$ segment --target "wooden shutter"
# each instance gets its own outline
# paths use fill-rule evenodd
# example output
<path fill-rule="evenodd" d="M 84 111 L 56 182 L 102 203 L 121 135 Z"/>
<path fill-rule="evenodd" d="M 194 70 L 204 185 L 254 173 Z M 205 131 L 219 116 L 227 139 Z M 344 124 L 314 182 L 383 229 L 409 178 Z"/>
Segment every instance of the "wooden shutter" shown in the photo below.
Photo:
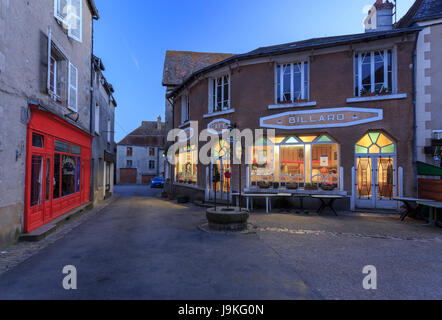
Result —
<path fill-rule="evenodd" d="M 68 79 L 69 77 L 68 94 L 68 108 L 75 112 L 79 111 L 77 109 L 78 100 L 77 102 L 78 96 L 78 71 L 76 67 L 71 63 L 69 61 L 69 72 Z"/>
<path fill-rule="evenodd" d="M 82 0 L 70 0 L 69 13 L 69 30 L 68 35 L 72 38 L 80 42 L 82 42 Z"/>
<path fill-rule="evenodd" d="M 52 36 L 51 29 L 52 28 L 48 27 L 48 39 L 47 56 L 48 54 L 47 61 L 47 90 L 49 94 L 51 91 L 51 85 L 50 81 L 51 73 L 50 67 L 51 69 L 51 57 L 52 51 L 51 53 L 52 47 Z M 56 1 L 58 0 L 54 0 Z"/>

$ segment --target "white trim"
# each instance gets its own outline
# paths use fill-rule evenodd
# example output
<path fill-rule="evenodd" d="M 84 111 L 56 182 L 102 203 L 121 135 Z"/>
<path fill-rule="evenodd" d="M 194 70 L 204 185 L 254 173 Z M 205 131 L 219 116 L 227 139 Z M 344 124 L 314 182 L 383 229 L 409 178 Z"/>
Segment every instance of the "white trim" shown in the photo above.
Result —
<path fill-rule="evenodd" d="M 270 105 L 269 104 L 268 109 L 281 109 L 297 107 L 305 107 L 316 106 L 318 102 L 314 101 L 310 101 L 308 102 L 295 103 L 287 104 L 282 104 Z"/>
<path fill-rule="evenodd" d="M 347 98 L 346 102 L 348 103 L 357 102 L 378 101 L 383 100 L 404 99 L 407 98 L 407 94 L 405 93 L 401 94 L 397 94 L 383 95 L 371 96 L 365 97 L 361 97 Z"/>
<path fill-rule="evenodd" d="M 67 105 L 68 109 L 69 109 L 76 112 L 78 111 L 78 70 L 69 60 L 68 67 L 68 101 Z M 76 90 L 75 91 L 75 106 L 71 106 L 70 104 L 71 100 L 71 88 Z M 71 71 L 75 69 L 75 87 L 71 82 Z"/>
<path fill-rule="evenodd" d="M 216 112 L 214 112 L 203 115 L 203 118 L 208 118 L 217 116 L 226 114 L 230 114 L 235 112 L 235 109 L 228 109 L 228 110 Z"/>
<path fill-rule="evenodd" d="M 286 129 L 290 130 L 295 129 L 307 129 L 335 127 L 347 127 L 365 123 L 368 123 L 381 120 L 383 119 L 383 109 L 361 108 L 342 107 L 344 108 L 339 108 L 321 109 L 313 110 L 291 111 L 260 118 L 260 126 L 264 128 L 269 128 Z M 322 124 L 308 125 L 299 126 L 271 125 L 265 125 L 263 121 L 272 119 L 283 116 L 295 115 L 315 113 L 326 112 L 339 112 L 348 111 L 378 113 L 376 117 L 343 123 Z"/>
<path fill-rule="evenodd" d="M 77 41 L 81 43 L 82 41 L 82 8 L 83 10 L 82 4 L 82 0 L 74 0 L 69 0 L 69 9 L 67 15 L 67 17 L 69 24 L 68 36 Z M 74 35 L 72 31 L 73 30 L 72 25 L 73 21 L 71 20 L 75 20 L 75 24 L 74 27 L 77 27 L 79 36 Z M 78 4 L 79 7 L 74 6 L 74 1 Z"/>
<path fill-rule="evenodd" d="M 179 129 L 183 128 L 190 124 L 190 121 L 187 121 L 178 126 Z"/>

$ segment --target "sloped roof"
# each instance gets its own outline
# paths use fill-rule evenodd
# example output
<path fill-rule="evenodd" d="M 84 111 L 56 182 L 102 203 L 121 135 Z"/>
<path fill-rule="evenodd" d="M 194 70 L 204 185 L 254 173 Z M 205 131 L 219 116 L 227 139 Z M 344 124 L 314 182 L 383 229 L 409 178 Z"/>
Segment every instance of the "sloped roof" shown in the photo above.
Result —
<path fill-rule="evenodd" d="M 203 68 L 231 57 L 234 54 L 214 53 L 195 52 L 187 51 L 167 51 L 164 64 L 163 77 L 162 82 L 163 86 L 179 85 L 189 76 L 193 73 Z"/>
<path fill-rule="evenodd" d="M 179 90 L 202 74 L 233 62 L 268 56 L 284 54 L 316 49 L 332 47 L 336 46 L 370 41 L 389 38 L 409 33 L 413 33 L 422 29 L 418 27 L 411 27 L 407 28 L 395 29 L 390 30 L 370 32 L 346 35 L 328 37 L 316 38 L 283 44 L 264 47 L 262 47 L 244 54 L 235 55 L 214 64 L 208 66 L 196 71 L 190 75 L 167 96 L 171 97 L 179 92 Z"/>
<path fill-rule="evenodd" d="M 118 145 L 141 146 L 164 147 L 165 143 L 165 139 L 166 131 L 164 122 L 159 123 L 161 127 L 159 131 L 157 127 L 158 123 L 157 121 L 143 121 L 139 127 L 129 134 L 118 143 Z"/>
<path fill-rule="evenodd" d="M 397 28 L 401 28 L 411 26 L 420 21 L 425 21 L 440 18 L 442 17 L 442 0 L 416 0 L 414 4 L 410 8 L 406 14 L 400 20 L 396 25 Z"/>

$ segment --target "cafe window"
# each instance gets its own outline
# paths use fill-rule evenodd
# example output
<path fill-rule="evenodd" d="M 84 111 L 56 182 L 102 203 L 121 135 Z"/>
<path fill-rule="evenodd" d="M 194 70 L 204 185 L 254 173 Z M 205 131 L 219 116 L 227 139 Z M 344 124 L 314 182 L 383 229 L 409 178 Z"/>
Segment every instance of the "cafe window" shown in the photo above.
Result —
<path fill-rule="evenodd" d="M 277 103 L 289 103 L 304 102 L 309 100 L 309 63 L 306 61 L 303 62 L 278 65 L 276 72 L 276 97 Z"/>
<path fill-rule="evenodd" d="M 339 183 L 339 146 L 333 139 L 326 135 L 304 135 L 300 136 L 277 137 L 272 141 L 267 142 L 263 146 L 262 142 L 258 141 L 253 148 L 253 162 L 251 166 L 251 181 L 253 186 L 260 181 L 274 182 L 275 187 L 293 187 L 301 188 L 308 184 L 314 184 L 318 185 L 325 184 L 331 185 L 336 188 Z M 266 161 L 259 161 L 261 156 Z"/>
<path fill-rule="evenodd" d="M 187 145 L 186 147 L 180 148 L 175 156 L 175 181 L 179 183 L 183 183 L 197 185 L 197 171 L 198 155 L 198 151 L 194 145 Z"/>
<path fill-rule="evenodd" d="M 393 50 L 390 49 L 386 50 L 379 50 L 367 52 L 361 52 L 355 53 L 354 60 L 354 84 L 355 90 L 354 95 L 359 97 L 381 94 L 390 94 L 395 92 L 395 85 L 394 81 L 395 77 L 393 70 L 393 58 L 394 60 Z"/>

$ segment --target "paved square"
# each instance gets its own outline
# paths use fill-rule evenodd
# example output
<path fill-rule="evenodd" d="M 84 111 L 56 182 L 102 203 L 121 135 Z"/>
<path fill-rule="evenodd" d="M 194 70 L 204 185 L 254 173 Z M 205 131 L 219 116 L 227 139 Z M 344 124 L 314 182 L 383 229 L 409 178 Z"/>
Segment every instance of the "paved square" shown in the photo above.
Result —
<path fill-rule="evenodd" d="M 252 214 L 249 222 L 255 227 L 249 233 L 206 233 L 197 228 L 205 219 L 205 209 L 191 205 L 181 205 L 159 198 L 159 191 L 143 187 L 117 187 L 118 199 L 64 236 L 13 269 L 0 275 L 0 299 L 442 299 L 442 238 L 439 228 L 423 228 L 420 222 L 408 219 L 401 223 L 398 216 L 345 214 L 336 217 L 332 215 Z M 64 290 L 62 286 L 64 265 L 74 265 L 78 272 L 78 290 Z M 377 290 L 364 290 L 362 268 L 367 265 L 374 265 L 377 269 Z"/>

